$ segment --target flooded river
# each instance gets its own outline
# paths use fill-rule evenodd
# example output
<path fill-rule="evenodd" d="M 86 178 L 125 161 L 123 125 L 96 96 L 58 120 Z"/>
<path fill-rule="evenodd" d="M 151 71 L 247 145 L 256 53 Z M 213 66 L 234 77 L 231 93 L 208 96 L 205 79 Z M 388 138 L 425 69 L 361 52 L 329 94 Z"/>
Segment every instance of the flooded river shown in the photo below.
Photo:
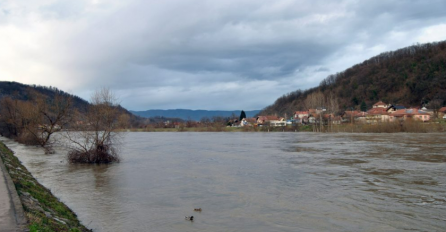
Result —
<path fill-rule="evenodd" d="M 39 148 L 23 146 L 3 139 L 35 177 L 78 214 L 81 221 L 88 227 L 100 231 L 294 231 L 446 231 L 446 134 L 325 134 L 301 133 L 126 133 L 121 151 L 122 163 L 110 165 L 75 165 L 66 163 L 66 151 L 59 149 L 56 154 L 46 155 Z M 196 217 L 193 222 L 184 220 L 185 215 Z M 193 208 L 202 208 L 202 212 L 194 212 Z"/>

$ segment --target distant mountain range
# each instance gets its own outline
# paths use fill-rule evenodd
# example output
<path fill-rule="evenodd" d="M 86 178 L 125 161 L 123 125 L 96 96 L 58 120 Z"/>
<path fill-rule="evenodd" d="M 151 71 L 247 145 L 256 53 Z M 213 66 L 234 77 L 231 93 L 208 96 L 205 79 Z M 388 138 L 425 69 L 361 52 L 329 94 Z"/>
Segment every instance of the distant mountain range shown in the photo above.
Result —
<path fill-rule="evenodd" d="M 157 110 L 135 111 L 129 111 L 138 116 L 149 118 L 159 117 L 172 118 L 177 118 L 185 120 L 191 120 L 198 121 L 205 117 L 212 119 L 212 117 L 230 117 L 234 115 L 239 118 L 241 110 L 226 111 L 217 111 L 199 110 L 177 109 L 171 109 L 169 110 Z M 254 110 L 250 111 L 245 111 L 247 117 L 253 117 L 258 114 L 261 110 Z"/>

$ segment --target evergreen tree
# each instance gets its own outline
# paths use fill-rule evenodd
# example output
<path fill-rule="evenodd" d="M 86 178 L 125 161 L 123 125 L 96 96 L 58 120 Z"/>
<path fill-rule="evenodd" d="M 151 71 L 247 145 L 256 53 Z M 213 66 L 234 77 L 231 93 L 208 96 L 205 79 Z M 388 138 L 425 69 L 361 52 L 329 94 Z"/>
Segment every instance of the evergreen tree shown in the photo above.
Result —
<path fill-rule="evenodd" d="M 367 106 L 365 102 L 366 101 L 362 101 L 361 105 L 360 106 L 361 111 L 366 112 L 367 110 Z"/>
<path fill-rule="evenodd" d="M 246 118 L 246 115 L 244 111 L 242 110 L 239 118 L 240 122 L 243 118 Z"/>

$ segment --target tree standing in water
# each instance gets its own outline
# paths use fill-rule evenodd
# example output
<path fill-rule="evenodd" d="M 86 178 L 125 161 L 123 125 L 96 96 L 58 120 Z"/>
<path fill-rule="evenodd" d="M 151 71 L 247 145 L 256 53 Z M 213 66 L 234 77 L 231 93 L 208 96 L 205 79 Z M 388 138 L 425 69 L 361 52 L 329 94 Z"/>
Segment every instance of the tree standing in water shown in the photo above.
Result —
<path fill-rule="evenodd" d="M 118 126 L 120 113 L 118 107 L 117 99 L 113 93 L 107 88 L 103 88 L 93 93 L 87 114 L 80 117 L 75 126 L 76 132 L 67 132 L 66 135 L 70 143 L 69 148 L 68 160 L 73 163 L 104 163 L 119 162 L 117 147 L 119 140 L 119 133 L 115 132 Z"/>

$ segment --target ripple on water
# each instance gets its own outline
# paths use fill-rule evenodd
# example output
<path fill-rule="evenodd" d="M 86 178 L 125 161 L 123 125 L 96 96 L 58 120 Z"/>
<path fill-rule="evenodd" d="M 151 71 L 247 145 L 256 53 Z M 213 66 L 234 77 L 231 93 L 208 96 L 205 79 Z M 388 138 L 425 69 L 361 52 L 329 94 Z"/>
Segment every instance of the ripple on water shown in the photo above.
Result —
<path fill-rule="evenodd" d="M 442 231 L 446 226 L 446 185 L 446 169 L 443 151 L 446 147 L 446 138 L 428 134 L 328 134 L 306 133 L 128 133 L 125 137 L 121 164 L 100 166 L 59 164 L 64 159 L 66 152 L 47 157 L 37 149 L 10 143 L 11 147 L 30 171 L 78 214 L 83 223 L 98 231 L 267 231 L 403 231 L 407 230 L 424 231 Z M 184 220 L 184 215 L 197 217 L 193 222 Z M 193 208 L 203 208 L 201 213 L 194 212 Z"/>
<path fill-rule="evenodd" d="M 349 166 L 357 164 L 368 163 L 368 161 L 360 159 L 348 159 L 336 158 L 334 159 L 329 159 L 328 158 L 327 163 L 332 164 L 341 165 L 345 165 Z"/>

